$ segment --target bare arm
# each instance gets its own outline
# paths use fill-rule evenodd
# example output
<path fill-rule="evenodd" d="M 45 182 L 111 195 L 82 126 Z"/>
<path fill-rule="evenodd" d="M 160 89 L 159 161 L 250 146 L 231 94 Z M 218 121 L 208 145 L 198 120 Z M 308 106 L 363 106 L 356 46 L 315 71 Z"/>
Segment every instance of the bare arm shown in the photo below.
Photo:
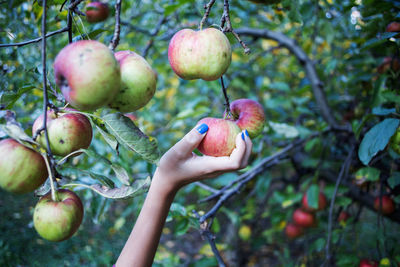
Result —
<path fill-rule="evenodd" d="M 252 144 L 250 138 L 243 132 L 236 137 L 236 147 L 229 157 L 220 157 L 198 156 L 193 152 L 205 135 L 208 128 L 206 125 L 201 125 L 190 131 L 187 135 L 164 154 L 155 173 L 148 193 L 138 218 L 132 231 L 116 263 L 116 267 L 144 267 L 151 266 L 159 241 L 164 223 L 168 214 L 169 209 L 177 191 L 183 186 L 189 183 L 203 179 L 217 176 L 225 172 L 244 168 L 247 164 L 251 152 Z"/>

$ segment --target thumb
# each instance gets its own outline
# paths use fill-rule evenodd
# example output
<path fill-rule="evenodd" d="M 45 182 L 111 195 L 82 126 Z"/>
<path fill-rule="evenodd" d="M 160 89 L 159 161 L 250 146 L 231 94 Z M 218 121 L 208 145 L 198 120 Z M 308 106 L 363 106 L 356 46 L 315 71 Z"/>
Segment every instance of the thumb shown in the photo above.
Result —
<path fill-rule="evenodd" d="M 187 155 L 192 153 L 194 149 L 198 146 L 203 139 L 206 134 L 208 130 L 208 125 L 204 123 L 199 125 L 198 125 L 194 128 L 188 133 L 177 143 L 171 148 L 170 152 L 175 154 L 175 156 L 181 158 L 187 156 Z"/>

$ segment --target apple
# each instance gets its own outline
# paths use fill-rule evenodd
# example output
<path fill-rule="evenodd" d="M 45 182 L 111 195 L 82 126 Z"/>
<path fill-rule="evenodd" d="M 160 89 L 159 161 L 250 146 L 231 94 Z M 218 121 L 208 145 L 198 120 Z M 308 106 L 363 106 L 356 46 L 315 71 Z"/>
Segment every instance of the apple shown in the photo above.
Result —
<path fill-rule="evenodd" d="M 293 214 L 293 221 L 298 225 L 304 227 L 310 227 L 314 226 L 316 222 L 315 215 L 312 213 L 310 213 L 301 209 L 296 209 L 294 213 Z"/>
<path fill-rule="evenodd" d="M 359 267 L 378 267 L 378 263 L 374 261 L 366 259 L 361 259 L 359 265 Z"/>
<path fill-rule="evenodd" d="M 8 138 L 10 139 L 4 139 L 0 141 L 0 186 L 7 191 L 15 193 L 26 193 L 31 192 L 38 188 L 42 184 L 44 183 L 48 176 L 46 164 L 42 156 L 37 152 L 21 144 L 14 139 Z"/>
<path fill-rule="evenodd" d="M 387 196 L 388 195 L 383 195 L 381 201 L 379 196 L 375 198 L 374 203 L 374 209 L 379 212 L 381 208 L 381 210 L 382 214 L 387 215 L 393 213 L 395 210 L 395 204 L 391 197 Z"/>
<path fill-rule="evenodd" d="M 132 113 L 127 113 L 123 115 L 127 117 L 130 119 L 131 119 L 132 122 L 136 122 L 138 119 L 136 115 Z"/>
<path fill-rule="evenodd" d="M 379 65 L 377 70 L 378 72 L 378 73 L 382 74 L 391 69 L 396 72 L 399 70 L 400 70 L 400 61 L 396 58 L 389 57 L 385 57 L 383 60 L 383 62 Z"/>
<path fill-rule="evenodd" d="M 262 131 L 264 127 L 265 121 L 265 116 L 264 111 L 262 105 L 255 101 L 250 99 L 238 99 L 230 103 L 230 107 L 231 113 L 236 124 L 243 130 L 247 130 L 251 138 L 258 136 Z"/>
<path fill-rule="evenodd" d="M 120 51 L 115 53 L 115 57 L 120 64 L 121 76 L 121 89 L 109 104 L 110 107 L 116 109 L 121 112 L 131 112 L 139 109 L 146 105 L 154 95 L 156 88 L 157 76 L 151 67 L 143 57 L 131 51 Z"/>
<path fill-rule="evenodd" d="M 82 40 L 68 45 L 59 52 L 54 63 L 54 72 L 56 84 L 59 86 L 66 100 L 74 107 L 80 110 L 84 110 L 91 111 L 107 105 L 120 90 L 121 81 L 119 65 L 112 52 L 103 44 L 97 41 L 91 40 Z"/>
<path fill-rule="evenodd" d="M 65 156 L 73 152 L 82 148 L 87 149 L 91 143 L 92 137 L 92 126 L 86 116 L 78 113 L 57 113 L 53 110 L 49 110 L 47 113 L 47 127 L 50 146 L 52 153 L 59 156 Z M 35 134 L 37 130 L 43 126 L 43 121 L 44 117 L 42 113 L 35 121 L 32 128 L 32 133 Z M 38 141 L 43 147 L 47 147 L 47 144 L 43 130 L 38 136 Z M 74 111 L 70 109 L 69 111 Z"/>
<path fill-rule="evenodd" d="M 300 226 L 293 223 L 288 223 L 285 229 L 285 232 L 288 238 L 290 239 L 294 239 L 298 237 L 303 235 L 304 233 L 304 228 Z"/>
<path fill-rule="evenodd" d="M 203 123 L 207 124 L 209 128 L 205 136 L 199 145 L 198 149 L 202 154 L 210 156 L 217 156 L 215 157 L 224 156 L 229 156 L 235 148 L 236 142 L 236 137 L 242 130 L 232 121 L 223 119 L 206 117 L 199 121 L 198 124 L 199 125 Z"/>
<path fill-rule="evenodd" d="M 386 32 L 400 32 L 400 23 L 398 22 L 392 22 L 388 24 L 386 28 Z"/>
<path fill-rule="evenodd" d="M 217 29 L 213 28 L 210 28 L 198 31 L 194 31 L 190 29 L 185 29 L 181 30 L 174 35 L 169 44 L 168 55 L 169 63 L 176 74 L 183 79 L 187 80 L 200 79 L 208 81 L 216 80 L 224 74 L 230 65 L 232 53 L 230 43 L 224 33 Z"/>
<path fill-rule="evenodd" d="M 87 21 L 91 23 L 100 22 L 106 20 L 109 14 L 109 8 L 107 4 L 106 3 L 98 2 L 92 2 L 86 5 L 86 17 Z"/>
<path fill-rule="evenodd" d="M 346 222 L 351 216 L 348 212 L 344 211 L 341 211 L 338 217 L 338 222 Z"/>
<path fill-rule="evenodd" d="M 307 193 L 304 194 L 302 200 L 302 205 L 304 210 L 311 212 L 320 211 L 326 208 L 327 204 L 327 200 L 325 195 L 324 194 L 320 192 L 318 196 L 318 206 L 316 209 L 310 206 L 309 206 L 307 197 Z"/>
<path fill-rule="evenodd" d="M 391 138 L 389 143 L 391 148 L 398 154 L 400 154 L 400 129 L 399 127 Z"/>
<path fill-rule="evenodd" d="M 83 218 L 84 211 L 82 203 L 79 197 L 72 191 L 65 189 L 61 189 L 57 191 L 58 200 L 53 201 L 50 192 L 40 198 L 39 202 L 36 204 L 33 216 L 34 227 L 41 237 L 47 240 L 56 242 L 65 240 L 69 238 L 78 230 Z"/>

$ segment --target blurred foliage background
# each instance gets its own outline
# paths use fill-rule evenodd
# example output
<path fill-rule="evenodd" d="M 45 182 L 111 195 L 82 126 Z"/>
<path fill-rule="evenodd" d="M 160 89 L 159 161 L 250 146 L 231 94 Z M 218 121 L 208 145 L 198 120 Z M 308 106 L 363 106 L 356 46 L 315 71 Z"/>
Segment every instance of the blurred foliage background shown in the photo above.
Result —
<path fill-rule="evenodd" d="M 251 98 L 264 105 L 267 121 L 263 134 L 255 139 L 252 160 L 249 167 L 237 173 L 226 174 L 205 183 L 217 190 L 267 157 L 295 140 L 319 133 L 298 149 L 301 160 L 286 159 L 259 175 L 220 209 L 215 218 L 211 230 L 215 233 L 217 246 L 229 266 L 319 266 L 324 262 L 328 223 L 328 209 L 317 213 L 318 225 L 306 231 L 305 236 L 290 241 L 283 232 L 294 210 L 301 205 L 301 197 L 310 188 L 319 188 L 330 200 L 334 193 L 334 182 L 325 179 L 324 172 L 337 177 L 350 145 L 338 132 L 321 133 L 328 128 L 317 105 L 303 64 L 277 41 L 246 36 L 241 37 L 252 51 L 247 56 L 231 33 L 227 33 L 233 48 L 232 63 L 224 77 L 230 99 Z M 230 1 L 230 18 L 234 29 L 244 28 L 265 29 L 282 33 L 294 40 L 314 63 L 333 115 L 341 125 L 350 125 L 359 143 L 365 132 L 383 119 L 376 110 L 396 109 L 390 116 L 398 116 L 399 94 L 399 73 L 391 70 L 379 74 L 377 68 L 386 57 L 399 57 L 399 41 L 394 34 L 385 33 L 386 24 L 400 19 L 400 2 L 393 0 L 285 0 L 273 6 L 244 1 Z M 197 28 L 203 14 L 206 1 L 172 0 L 122 1 L 121 26 L 121 39 L 117 50 L 132 50 L 143 55 L 158 74 L 157 91 L 150 103 L 135 113 L 136 123 L 143 132 L 157 139 L 160 150 L 164 152 L 176 142 L 203 117 L 221 117 L 224 111 L 224 99 L 219 81 L 207 82 L 201 80 L 187 81 L 180 79 L 173 73 L 167 58 L 168 43 L 174 33 L 183 28 Z M 61 243 L 52 243 L 40 238 L 33 228 L 32 215 L 37 199 L 33 194 L 19 196 L 0 191 L 0 266 L 111 266 L 116 260 L 141 208 L 144 198 L 143 194 L 128 200 L 108 200 L 86 189 L 75 188 L 85 205 L 84 222 L 75 236 Z M 400 260 L 400 228 L 398 222 L 382 218 L 375 212 L 365 208 L 363 203 L 348 197 L 349 187 L 344 185 L 338 189 L 333 214 L 332 249 L 336 266 L 357 266 L 361 258 L 375 259 L 383 266 L 395 266 Z M 191 212 L 194 208 L 202 214 L 210 209 L 213 202 L 197 203 L 212 193 L 197 185 L 191 184 L 182 189 L 176 197 L 164 229 L 154 266 L 216 266 L 217 262 L 208 244 L 200 235 L 198 223 Z M 41 51 L 39 42 L 23 46 L 0 47 L 0 103 L 2 110 L 13 110 L 28 135 L 36 118 L 42 111 Z M 3 0 L 0 4 L 0 44 L 15 43 L 41 37 L 41 1 Z M 344 179 L 350 184 L 360 180 L 366 182 L 357 190 L 376 197 L 382 191 L 391 192 L 398 206 L 399 156 L 388 147 L 366 170 L 356 159 L 350 167 L 350 175 Z M 95 129 L 91 150 L 124 167 L 133 179 L 142 179 L 154 173 L 155 167 L 132 152 L 121 146 L 118 153 L 108 146 L 100 133 Z M 74 14 L 73 19 L 73 40 L 92 39 L 108 44 L 112 38 L 115 20 L 111 14 L 105 22 L 89 24 L 84 17 Z M 92 176 L 81 174 L 77 169 L 112 177 L 110 165 L 84 154 L 62 165 L 63 174 L 90 184 L 96 182 Z M 66 27 L 67 8 L 60 10 L 63 0 L 48 0 L 48 33 Z M 49 82 L 55 88 L 52 64 L 56 55 L 68 42 L 67 32 L 47 38 L 47 61 Z M 224 1 L 216 1 L 206 25 L 219 25 Z M 341 210 L 346 210 L 353 216 L 345 223 L 337 224 L 336 219 Z M 51 95 L 51 102 L 57 106 L 64 106 L 63 100 Z M 88 1 L 83 1 L 78 7 L 83 12 Z M 112 15 L 115 1 L 109 0 Z"/>

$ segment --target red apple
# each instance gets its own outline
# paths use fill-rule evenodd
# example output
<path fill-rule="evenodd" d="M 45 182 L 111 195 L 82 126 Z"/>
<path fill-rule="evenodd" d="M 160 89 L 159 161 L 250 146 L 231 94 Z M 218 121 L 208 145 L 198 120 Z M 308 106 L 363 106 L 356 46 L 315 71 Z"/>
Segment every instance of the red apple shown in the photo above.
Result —
<path fill-rule="evenodd" d="M 131 113 L 128 113 L 123 115 L 127 117 L 130 119 L 131 119 L 132 122 L 136 122 L 138 118 L 137 117 L 135 114 Z"/>
<path fill-rule="evenodd" d="M 293 223 L 288 223 L 285 229 L 285 232 L 288 238 L 290 239 L 294 239 L 298 237 L 303 235 L 304 233 L 304 228 L 300 226 Z"/>
<path fill-rule="evenodd" d="M 324 194 L 320 192 L 318 196 L 318 206 L 316 209 L 310 206 L 309 206 L 307 198 L 307 193 L 304 194 L 302 200 L 302 205 L 304 210 L 311 212 L 320 211 L 326 208 L 327 204 L 327 200 L 325 195 Z"/>
<path fill-rule="evenodd" d="M 106 20 L 109 14 L 109 8 L 107 4 L 106 3 L 98 2 L 92 2 L 86 5 L 86 17 L 87 21 L 91 23 L 100 22 Z"/>
<path fill-rule="evenodd" d="M 170 42 L 168 50 L 168 57 L 170 65 L 176 74 L 183 79 L 187 80 L 198 79 L 202 79 L 208 81 L 212 81 L 221 77 L 227 70 L 231 62 L 231 47 L 228 39 L 220 30 L 213 28 L 209 28 L 201 31 L 194 31 L 190 29 L 185 29 L 181 30 L 174 35 Z"/>
<path fill-rule="evenodd" d="M 234 119 L 237 125 L 243 130 L 247 130 L 251 138 L 258 136 L 262 131 L 264 127 L 265 121 L 265 116 L 264 111 L 262 105 L 255 101 L 250 99 L 238 99 L 230 103 L 230 109 Z"/>
<path fill-rule="evenodd" d="M 341 211 L 338 217 L 338 222 L 346 222 L 351 216 L 348 212 L 344 211 Z"/>
<path fill-rule="evenodd" d="M 295 223 L 296 224 L 303 227 L 310 227 L 315 226 L 316 221 L 315 216 L 313 213 L 310 213 L 305 211 L 301 209 L 296 209 L 294 213 L 293 214 L 293 220 Z"/>
<path fill-rule="evenodd" d="M 236 137 L 241 131 L 239 127 L 233 122 L 229 120 L 222 119 L 216 118 L 204 118 L 198 122 L 198 126 L 203 123 L 207 124 L 209 128 L 206 135 L 198 147 L 198 150 L 205 155 L 214 156 L 229 156 L 232 152 L 235 147 L 236 143 Z"/>
<path fill-rule="evenodd" d="M 42 197 L 36 205 L 33 216 L 34 226 L 36 230 L 41 237 L 50 241 L 56 241 L 56 242 L 65 240 L 69 238 L 78 230 L 83 218 L 84 211 L 82 203 L 79 197 L 72 191 L 64 189 L 61 189 L 57 191 L 58 200 L 53 201 L 50 192 Z"/>
<path fill-rule="evenodd" d="M 378 263 L 374 261 L 366 259 L 361 259 L 359 265 L 359 267 L 378 267 Z"/>
<path fill-rule="evenodd" d="M 56 83 L 60 88 L 66 100 L 74 107 L 81 110 L 93 110 L 107 105 L 120 90 L 121 81 L 119 65 L 112 52 L 103 44 L 99 42 L 91 40 L 84 40 L 69 44 L 58 53 L 54 63 L 54 72 Z"/>
<path fill-rule="evenodd" d="M 381 200 L 380 201 L 380 197 L 376 197 L 374 201 L 374 206 L 375 210 L 379 212 L 381 208 L 381 210 L 382 214 L 386 214 L 385 215 L 393 213 L 395 210 L 395 204 L 393 200 L 388 196 L 387 195 L 383 195 Z M 381 205 L 382 207 L 380 207 Z"/>
<path fill-rule="evenodd" d="M 385 57 L 383 60 L 383 62 L 379 65 L 377 70 L 378 72 L 378 73 L 382 74 L 391 69 L 396 72 L 399 70 L 400 70 L 400 61 L 396 58 L 389 57 Z"/>
<path fill-rule="evenodd" d="M 92 138 L 92 128 L 89 120 L 84 115 L 77 113 L 57 113 L 53 110 L 47 111 L 47 127 L 50 146 L 52 153 L 59 156 L 65 156 L 76 150 L 89 148 Z M 32 133 L 35 134 L 37 130 L 43 126 L 43 121 L 44 117 L 42 113 L 35 121 L 32 128 Z M 38 141 L 43 147 L 47 147 L 46 139 L 43 132 L 38 135 Z"/>
<path fill-rule="evenodd" d="M 109 105 L 112 108 L 116 109 L 121 112 L 131 112 L 140 109 L 148 103 L 154 95 L 156 88 L 157 76 L 151 67 L 143 57 L 131 51 L 120 51 L 115 53 L 115 57 L 120 64 L 121 74 L 121 88 Z"/>
<path fill-rule="evenodd" d="M 13 139 L 5 139 L 0 141 L 0 187 L 10 192 L 17 193 L 26 193 L 31 192 L 36 189 L 42 184 L 44 183 L 48 176 L 48 174 L 45 162 L 42 156 L 37 152 L 21 144 Z"/>
<path fill-rule="evenodd" d="M 388 24 L 386 28 L 386 32 L 400 32 L 400 23 L 398 22 L 392 22 Z"/>

